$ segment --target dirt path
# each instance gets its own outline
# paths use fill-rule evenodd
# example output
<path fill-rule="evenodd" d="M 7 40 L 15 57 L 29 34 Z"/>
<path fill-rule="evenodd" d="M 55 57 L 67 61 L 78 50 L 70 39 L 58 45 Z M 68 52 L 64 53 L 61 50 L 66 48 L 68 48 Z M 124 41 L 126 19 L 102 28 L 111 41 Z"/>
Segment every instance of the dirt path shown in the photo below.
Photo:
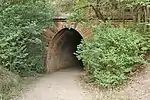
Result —
<path fill-rule="evenodd" d="M 94 98 L 95 95 L 95 99 L 91 99 L 94 100 L 150 100 L 150 65 L 147 65 L 142 71 L 137 74 L 137 76 L 133 75 L 135 76 L 131 77 L 131 82 L 129 82 L 126 86 L 122 87 L 119 89 L 114 90 L 110 89 L 105 90 L 105 89 L 94 88 L 94 87 L 92 88 L 90 88 L 92 87 L 85 84 L 83 84 L 84 87 L 88 89 L 88 92 L 89 90 L 92 94 Z"/>
<path fill-rule="evenodd" d="M 46 75 L 41 78 L 33 83 L 34 84 L 29 85 L 29 90 L 22 93 L 22 98 L 14 100 L 150 100 L 150 65 L 147 65 L 145 69 L 136 76 L 132 77 L 132 82 L 131 82 L 120 90 L 104 90 L 93 87 L 81 82 L 79 77 L 82 73 L 82 71 L 80 69 L 74 68 L 65 69 L 54 73 L 49 75 Z"/>
<path fill-rule="evenodd" d="M 47 75 L 38 80 L 31 85 L 30 84 L 29 90 L 22 93 L 22 98 L 17 100 L 92 100 L 90 95 L 82 88 L 81 88 L 79 80 L 79 76 L 81 72 L 81 69 L 74 68 L 70 68 L 68 69 L 62 70 L 49 75 Z"/>

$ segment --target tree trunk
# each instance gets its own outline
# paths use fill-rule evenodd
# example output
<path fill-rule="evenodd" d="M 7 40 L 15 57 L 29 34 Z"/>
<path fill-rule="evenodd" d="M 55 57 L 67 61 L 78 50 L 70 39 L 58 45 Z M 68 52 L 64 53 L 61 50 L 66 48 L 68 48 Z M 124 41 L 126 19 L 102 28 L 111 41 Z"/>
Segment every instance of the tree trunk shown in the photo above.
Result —
<path fill-rule="evenodd" d="M 148 31 L 147 30 L 147 8 L 146 10 L 147 7 L 145 5 L 144 10 L 144 32 Z"/>
<path fill-rule="evenodd" d="M 147 7 L 147 16 L 148 28 L 148 32 L 150 29 L 150 23 L 149 25 L 150 21 L 150 16 L 149 18 L 150 14 L 150 7 Z"/>
<path fill-rule="evenodd" d="M 101 11 L 100 10 L 100 5 L 99 7 L 100 0 L 97 0 L 97 4 L 95 8 L 92 4 L 91 6 L 94 11 L 96 16 L 98 19 L 103 21 L 106 22 L 106 20 L 103 15 Z"/>
<path fill-rule="evenodd" d="M 138 12 L 138 23 L 142 22 L 141 21 L 141 8 Z"/>

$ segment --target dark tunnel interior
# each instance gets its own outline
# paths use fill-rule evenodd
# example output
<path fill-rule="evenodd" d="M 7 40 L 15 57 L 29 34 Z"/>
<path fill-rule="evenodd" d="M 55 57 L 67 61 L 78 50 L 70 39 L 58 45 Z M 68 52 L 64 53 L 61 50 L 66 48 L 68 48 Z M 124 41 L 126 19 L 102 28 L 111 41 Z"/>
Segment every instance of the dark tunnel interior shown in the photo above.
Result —
<path fill-rule="evenodd" d="M 83 39 L 79 32 L 78 33 L 75 29 L 69 28 L 71 29 L 67 28 L 62 29 L 60 32 L 58 32 L 56 37 L 58 42 L 57 41 L 57 46 L 56 50 L 60 51 L 59 52 L 59 65 L 56 66 L 61 66 L 61 68 L 72 67 L 74 67 L 83 68 L 83 64 L 81 60 L 78 60 L 76 56 L 73 54 L 75 53 L 77 49 L 77 45 L 79 45 L 80 44 L 82 39 Z"/>

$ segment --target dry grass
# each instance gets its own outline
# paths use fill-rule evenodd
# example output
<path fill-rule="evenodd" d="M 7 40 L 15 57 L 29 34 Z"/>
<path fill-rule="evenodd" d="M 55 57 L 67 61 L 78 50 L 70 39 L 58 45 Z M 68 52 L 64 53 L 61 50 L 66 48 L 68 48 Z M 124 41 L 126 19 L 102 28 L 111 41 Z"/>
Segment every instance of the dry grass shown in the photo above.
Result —
<path fill-rule="evenodd" d="M 20 81 L 19 76 L 16 76 L 16 75 L 1 67 L 0 68 L 0 100 L 9 100 L 17 94 L 18 94 L 18 93 L 20 89 Z"/>

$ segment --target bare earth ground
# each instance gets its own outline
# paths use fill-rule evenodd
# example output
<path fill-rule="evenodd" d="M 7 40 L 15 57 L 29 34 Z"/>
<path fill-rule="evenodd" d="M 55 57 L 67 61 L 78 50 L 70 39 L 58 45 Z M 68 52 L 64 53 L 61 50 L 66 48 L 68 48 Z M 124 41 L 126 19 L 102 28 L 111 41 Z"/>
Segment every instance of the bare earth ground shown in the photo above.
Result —
<path fill-rule="evenodd" d="M 79 83 L 80 83 L 79 78 L 81 71 L 82 73 L 81 69 L 73 68 L 68 68 L 70 69 L 65 69 L 54 73 L 52 74 L 46 75 L 29 86 L 29 87 L 28 91 L 24 91 L 22 94 L 22 97 L 17 100 L 93 100 L 91 99 L 90 99 L 90 95 L 83 89 L 81 87 Z"/>
<path fill-rule="evenodd" d="M 107 90 L 96 88 L 94 88 L 91 86 L 83 84 L 82 86 L 83 86 L 89 90 L 93 94 L 93 98 L 96 98 L 91 100 L 150 100 L 150 65 L 147 65 L 144 70 L 143 70 L 138 74 L 136 75 L 138 76 L 134 76 L 130 79 L 133 80 L 128 84 L 125 86 L 117 90 L 110 90 L 112 89 Z"/>
<path fill-rule="evenodd" d="M 22 92 L 22 94 L 21 98 L 14 100 L 150 100 L 150 65 L 143 70 L 138 76 L 134 76 L 132 79 L 133 81 L 129 84 L 123 88 L 119 90 L 102 90 L 88 85 L 80 81 L 80 76 L 82 73 L 82 71 L 80 69 L 74 68 L 65 69 L 54 73 L 52 74 L 46 75 L 36 81 L 30 85 L 29 86 L 28 90 Z"/>

